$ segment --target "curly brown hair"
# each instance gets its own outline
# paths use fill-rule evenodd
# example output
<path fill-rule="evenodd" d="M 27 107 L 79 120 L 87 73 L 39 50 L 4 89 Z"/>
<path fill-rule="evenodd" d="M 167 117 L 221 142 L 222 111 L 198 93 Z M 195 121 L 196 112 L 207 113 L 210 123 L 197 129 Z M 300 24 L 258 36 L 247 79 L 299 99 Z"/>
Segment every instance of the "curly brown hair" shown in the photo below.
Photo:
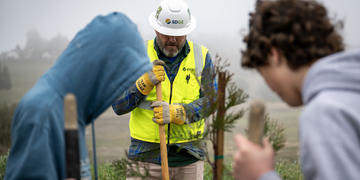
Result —
<path fill-rule="evenodd" d="M 268 0 L 258 3 L 255 13 L 250 13 L 249 28 L 249 34 L 243 39 L 246 44 L 246 49 L 242 51 L 242 67 L 255 68 L 268 65 L 267 57 L 272 47 L 277 48 L 280 52 L 286 58 L 288 65 L 293 71 L 305 65 L 309 65 L 320 58 L 343 50 L 344 46 L 342 38 L 336 30 L 342 27 L 342 22 L 338 21 L 333 25 L 330 21 L 326 8 L 321 4 L 315 1 L 309 0 L 284 0 L 270 1 Z"/>

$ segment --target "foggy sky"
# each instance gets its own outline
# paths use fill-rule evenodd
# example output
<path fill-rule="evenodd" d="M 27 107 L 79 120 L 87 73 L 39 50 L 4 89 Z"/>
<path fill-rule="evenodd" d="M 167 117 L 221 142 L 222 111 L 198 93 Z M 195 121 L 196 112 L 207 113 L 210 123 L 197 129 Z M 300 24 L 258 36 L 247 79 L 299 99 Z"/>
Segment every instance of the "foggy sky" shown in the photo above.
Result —
<path fill-rule="evenodd" d="M 11 50 L 18 44 L 23 46 L 25 39 L 26 32 L 31 29 L 35 29 L 39 31 L 43 38 L 49 39 L 59 34 L 66 36 L 70 39 L 97 15 L 101 14 L 104 15 L 115 11 L 119 11 L 124 13 L 137 24 L 144 39 L 149 39 L 154 37 L 153 31 L 148 22 L 148 15 L 155 10 L 161 0 L 66 0 L 0 0 L 0 52 Z M 255 0 L 187 0 L 192 13 L 198 21 L 198 26 L 190 36 L 196 37 L 206 35 L 209 39 L 212 36 L 224 37 L 224 40 L 236 41 L 237 47 L 233 47 L 238 53 L 242 38 L 238 31 L 247 28 L 248 13 L 253 10 Z M 322 0 L 330 10 L 330 16 L 344 20 L 345 26 L 343 34 L 345 38 L 345 43 L 351 48 L 360 47 L 360 21 L 357 19 L 360 15 L 359 9 L 360 5 L 360 0 Z"/>

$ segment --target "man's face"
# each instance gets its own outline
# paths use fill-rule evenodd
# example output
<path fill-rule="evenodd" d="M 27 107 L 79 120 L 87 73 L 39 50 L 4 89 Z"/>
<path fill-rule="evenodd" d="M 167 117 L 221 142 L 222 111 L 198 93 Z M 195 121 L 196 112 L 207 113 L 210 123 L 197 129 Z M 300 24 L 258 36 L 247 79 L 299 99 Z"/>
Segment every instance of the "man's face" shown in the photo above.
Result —
<path fill-rule="evenodd" d="M 258 67 L 257 69 L 260 73 L 269 87 L 276 93 L 281 97 L 281 99 L 291 106 L 298 106 L 302 105 L 301 92 L 301 84 L 299 87 L 299 77 L 298 73 L 290 69 L 287 64 L 285 59 L 279 60 L 273 60 L 274 56 L 269 56 L 269 65 Z"/>
<path fill-rule="evenodd" d="M 186 36 L 168 36 L 155 31 L 157 36 L 156 40 L 159 47 L 162 52 L 168 57 L 175 57 L 181 50 L 184 46 L 186 41 Z"/>

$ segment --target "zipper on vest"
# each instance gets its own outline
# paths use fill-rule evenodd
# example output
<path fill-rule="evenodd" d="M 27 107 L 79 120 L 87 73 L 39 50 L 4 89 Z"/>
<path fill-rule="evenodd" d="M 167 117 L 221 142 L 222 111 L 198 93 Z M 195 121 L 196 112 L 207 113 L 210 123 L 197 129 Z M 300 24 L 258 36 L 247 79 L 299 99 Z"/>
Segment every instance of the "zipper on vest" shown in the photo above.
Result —
<path fill-rule="evenodd" d="M 171 83 L 170 90 L 169 105 L 171 104 L 172 96 L 173 81 L 171 82 L 169 83 Z M 168 126 L 168 143 L 166 144 L 170 144 L 170 124 L 172 123 L 169 123 Z"/>

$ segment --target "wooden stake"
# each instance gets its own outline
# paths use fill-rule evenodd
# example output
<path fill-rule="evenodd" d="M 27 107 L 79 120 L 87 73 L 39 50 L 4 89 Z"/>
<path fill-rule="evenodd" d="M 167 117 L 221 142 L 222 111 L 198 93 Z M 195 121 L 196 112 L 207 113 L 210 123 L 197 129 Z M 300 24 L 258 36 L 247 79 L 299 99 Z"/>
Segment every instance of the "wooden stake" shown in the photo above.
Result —
<path fill-rule="evenodd" d="M 218 106 L 216 119 L 218 127 L 217 126 L 216 139 L 215 160 L 215 166 L 216 172 L 214 175 L 214 179 L 219 180 L 221 180 L 223 176 L 223 170 L 224 150 L 224 126 L 225 106 L 225 100 L 226 80 L 226 73 L 224 72 L 219 72 L 218 83 L 218 96 L 217 94 L 218 102 Z"/>
<path fill-rule="evenodd" d="M 166 143 L 165 129 L 165 125 L 159 125 L 160 146 L 161 156 L 162 177 L 163 180 L 169 180 L 168 162 L 167 150 Z M 162 94 L 161 83 L 158 83 L 156 86 L 156 91 L 157 101 L 162 101 Z"/>
<path fill-rule="evenodd" d="M 64 99 L 64 106 L 65 130 L 64 134 L 65 138 L 66 168 L 66 177 L 69 178 L 79 180 L 81 179 L 80 170 L 80 161 L 79 146 L 78 131 L 77 110 L 76 99 L 74 95 L 72 94 L 67 94 Z"/>
<path fill-rule="evenodd" d="M 264 127 L 264 123 L 265 105 L 260 101 L 254 101 L 250 106 L 249 122 L 248 127 L 248 137 L 250 141 L 259 145 L 262 145 L 262 140 Z"/>

